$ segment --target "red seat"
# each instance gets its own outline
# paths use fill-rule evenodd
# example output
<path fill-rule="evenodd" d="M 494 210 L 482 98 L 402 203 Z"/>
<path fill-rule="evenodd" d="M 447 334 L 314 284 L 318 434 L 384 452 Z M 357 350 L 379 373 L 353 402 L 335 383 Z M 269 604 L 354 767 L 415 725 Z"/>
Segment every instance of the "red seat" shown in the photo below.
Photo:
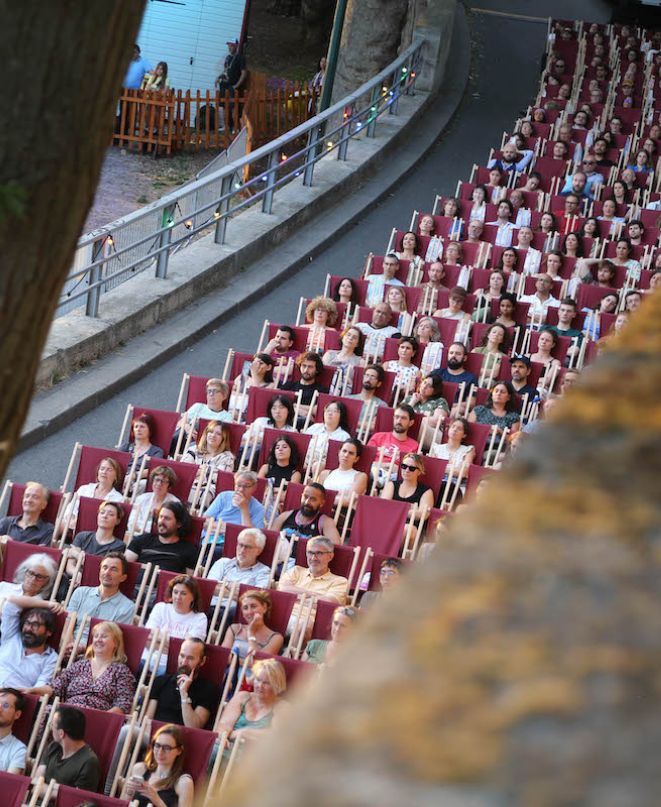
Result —
<path fill-rule="evenodd" d="M 40 698 L 35 695 L 24 693 L 25 705 L 18 720 L 15 721 L 12 727 L 12 734 L 22 742 L 27 745 L 31 734 L 34 728 L 34 723 L 39 706 Z"/>
<path fill-rule="evenodd" d="M 469 422 L 468 427 L 468 431 L 465 440 L 466 445 L 472 445 L 475 449 L 475 456 L 472 464 L 481 465 L 484 459 L 484 452 L 491 438 L 492 430 L 492 426 L 476 423 Z"/>
<path fill-rule="evenodd" d="M 81 706 L 76 706 L 84 713 L 86 720 L 86 726 L 84 738 L 95 753 L 98 759 L 101 771 L 99 784 L 101 788 L 108 775 L 111 763 L 120 732 L 125 720 L 125 715 L 93 709 Z M 122 626 L 123 631 L 126 639 L 126 627 Z M 96 620 L 92 620 L 93 625 Z"/>
<path fill-rule="evenodd" d="M 317 603 L 311 634 L 311 639 L 328 640 L 331 638 L 331 630 L 334 611 L 339 607 L 336 603 L 324 600 L 318 600 Z"/>
<path fill-rule="evenodd" d="M 257 417 L 264 417 L 268 415 L 268 405 L 271 399 L 276 395 L 283 395 L 291 399 L 294 404 L 296 400 L 296 393 L 272 388 L 263 388 L 252 386 L 248 392 L 248 402 L 246 419 L 247 423 L 252 423 Z"/>
<path fill-rule="evenodd" d="M 211 376 L 196 376 L 188 375 L 184 378 L 187 383 L 186 394 L 183 410 L 186 411 L 195 403 L 206 403 L 207 399 L 206 386 Z M 229 397 L 223 403 L 223 409 L 227 409 Z"/>
<path fill-rule="evenodd" d="M 160 447 L 163 451 L 165 456 L 169 455 L 170 447 L 176 426 L 180 418 L 180 414 L 178 412 L 163 410 L 152 409 L 140 406 L 134 405 L 131 421 L 143 414 L 148 414 L 153 418 L 154 424 L 154 428 L 153 432 L 150 436 L 151 443 Z M 129 428 L 129 443 L 133 444 L 133 430 Z"/>
<path fill-rule="evenodd" d="M 4 807 L 20 807 L 27 802 L 27 793 L 31 783 L 30 777 L 6 772 L 0 772 L 0 788 L 4 795 L 2 800 Z"/>
<path fill-rule="evenodd" d="M 187 501 L 198 471 L 198 466 L 194 463 L 186 463 L 167 459 L 157 458 L 151 458 L 149 465 L 150 472 L 156 468 L 163 466 L 169 468 L 175 473 L 177 480 L 169 491 L 171 493 L 183 502 Z M 147 481 L 147 486 L 146 491 L 152 491 L 151 477 Z"/>
<path fill-rule="evenodd" d="M 55 807 L 79 807 L 83 804 L 92 804 L 96 807 L 129 807 L 129 800 L 116 798 L 63 785 L 59 785 L 55 803 Z"/>
<path fill-rule="evenodd" d="M 397 360 L 398 358 L 399 338 L 386 338 L 384 346 L 384 351 L 383 360 L 384 364 L 391 360 Z M 414 364 L 419 367 L 421 362 L 424 351 L 424 349 L 419 349 L 413 359 Z"/>
<path fill-rule="evenodd" d="M 86 553 L 84 560 L 80 586 L 98 587 L 99 583 L 99 573 L 100 567 L 103 557 Z M 141 564 L 137 562 L 128 562 L 128 566 L 127 579 L 120 586 L 120 591 L 130 599 L 133 599 L 133 593 L 137 584 L 143 569 Z"/>
<path fill-rule="evenodd" d="M 377 411 L 375 432 L 388 432 L 392 431 L 393 425 L 394 408 L 388 407 L 379 407 Z M 423 417 L 420 413 L 416 413 L 414 421 L 407 435 L 417 441 Z"/>
<path fill-rule="evenodd" d="M 236 351 L 232 354 L 232 358 L 229 371 L 229 382 L 230 384 L 249 367 L 253 360 L 255 354 L 240 351 Z M 275 336 L 275 330 L 273 334 Z"/>
<path fill-rule="evenodd" d="M 302 352 L 307 351 L 307 345 L 310 332 L 310 329 L 302 326 L 291 326 L 294 332 L 294 338 L 293 349 Z M 327 327 L 324 334 L 324 350 L 339 349 L 340 345 L 340 340 L 339 333 L 335 328 Z M 269 339 L 273 338 L 281 325 L 269 323 Z M 341 324 L 339 317 L 336 326 Z"/>
<path fill-rule="evenodd" d="M 285 635 L 292 611 L 298 599 L 298 595 L 293 593 L 269 589 L 268 592 L 271 598 L 272 606 L 271 613 L 268 619 L 268 625 L 272 630 Z M 256 590 L 258 587 L 241 584 L 238 590 L 238 595 L 239 599 L 246 591 Z M 241 624 L 246 624 L 241 609 L 237 608 L 236 613 L 236 617 Z"/>
<path fill-rule="evenodd" d="M 273 428 L 265 428 L 264 435 L 259 456 L 258 464 L 260 467 L 267 462 L 267 458 L 272 447 L 281 437 L 285 437 L 296 445 L 299 453 L 299 462 L 296 469 L 303 473 L 304 471 L 304 464 L 309 444 L 312 438 L 312 435 L 283 431 Z M 320 394 L 320 403 L 317 409 L 317 414 L 323 418 L 323 411 L 321 401 L 322 396 Z M 324 394 L 323 397 L 333 399 L 333 396 L 328 396 Z"/>
<path fill-rule="evenodd" d="M 376 552 L 394 556 L 398 555 L 404 539 L 404 533 L 410 508 L 408 503 L 365 496 L 360 496 L 358 501 L 350 535 L 349 546 L 370 547 Z"/>
<path fill-rule="evenodd" d="M 85 531 L 96 531 L 97 527 L 97 518 L 98 512 L 103 500 L 86 497 L 80 497 L 78 513 L 74 533 Z M 131 505 L 125 502 L 118 502 L 122 509 L 124 514 L 120 522 L 113 531 L 114 536 L 120 540 L 123 540 L 127 527 L 128 519 L 131 512 Z"/>
<path fill-rule="evenodd" d="M 576 344 L 576 340 L 569 337 L 559 336 L 557 336 L 557 343 L 551 352 L 551 355 L 559 360 L 562 365 L 566 357 L 567 353 L 572 346 Z M 532 331 L 530 335 L 530 342 L 529 353 L 531 354 L 537 351 L 537 348 L 540 331 Z"/>
<path fill-rule="evenodd" d="M 208 613 L 211 607 L 211 602 L 214 595 L 217 584 L 217 580 L 210 580 L 200 577 L 193 577 L 199 588 L 201 603 L 199 611 L 203 613 Z M 155 602 L 164 602 L 168 585 L 172 579 L 180 576 L 179 573 L 161 570 L 158 577 Z"/>
<path fill-rule="evenodd" d="M 277 661 L 283 666 L 285 673 L 287 682 L 288 690 L 295 684 L 297 685 L 303 682 L 316 668 L 312 663 L 290 658 L 268 654 L 258 650 L 255 654 L 255 660 L 263 660 L 272 659 Z"/>
<path fill-rule="evenodd" d="M 11 486 L 7 515 L 14 516 L 22 514 L 22 500 L 26 485 L 12 482 L 7 483 Z M 55 523 L 62 500 L 63 494 L 57 491 L 49 491 L 49 497 L 47 505 L 41 515 L 42 520 L 51 524 Z"/>
<path fill-rule="evenodd" d="M 235 524 L 227 523 L 225 526 L 225 532 L 224 541 L 222 549 L 223 553 L 223 557 L 232 558 L 236 557 L 237 543 L 237 539 L 239 534 L 245 527 Z M 273 557 L 276 551 L 279 538 L 279 533 L 276 531 L 264 529 L 262 531 L 266 537 L 266 543 L 258 558 L 258 561 L 270 567 L 273 561 Z"/>
<path fill-rule="evenodd" d="M 395 377 L 395 373 L 386 371 L 384 381 L 377 391 L 377 396 L 383 401 L 388 402 L 392 395 Z M 354 368 L 353 379 L 353 386 L 352 393 L 357 394 L 361 392 L 362 388 L 363 376 L 365 368 L 359 366 Z"/>
<path fill-rule="evenodd" d="M 243 424 L 237 423 L 231 423 L 223 422 L 222 424 L 223 428 L 227 429 L 229 433 L 230 446 L 230 450 L 236 458 L 240 453 L 240 448 L 242 439 L 247 427 Z M 199 438 L 210 421 L 206 419 L 200 419 L 197 430 Z"/>
<path fill-rule="evenodd" d="M 467 479 L 467 493 L 473 493 L 480 482 L 481 481 L 488 478 L 497 471 L 491 468 L 485 468 L 474 464 L 469 467 Z"/>

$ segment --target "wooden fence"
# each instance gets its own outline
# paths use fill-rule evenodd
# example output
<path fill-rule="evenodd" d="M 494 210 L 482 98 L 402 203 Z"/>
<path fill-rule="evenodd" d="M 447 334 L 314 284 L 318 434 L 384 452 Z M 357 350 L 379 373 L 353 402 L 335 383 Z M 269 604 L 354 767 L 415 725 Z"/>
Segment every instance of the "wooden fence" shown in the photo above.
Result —
<path fill-rule="evenodd" d="M 124 90 L 119 100 L 119 108 L 113 142 L 121 147 L 153 154 L 228 148 L 233 138 L 233 133 L 248 117 L 252 130 L 251 144 L 258 146 L 292 129 L 316 114 L 317 94 L 309 90 L 307 85 L 296 82 L 284 82 L 278 89 L 269 90 L 263 77 L 252 74 L 248 92 L 233 95 L 199 91 L 195 93 L 171 90 L 165 93 L 136 90 Z"/>

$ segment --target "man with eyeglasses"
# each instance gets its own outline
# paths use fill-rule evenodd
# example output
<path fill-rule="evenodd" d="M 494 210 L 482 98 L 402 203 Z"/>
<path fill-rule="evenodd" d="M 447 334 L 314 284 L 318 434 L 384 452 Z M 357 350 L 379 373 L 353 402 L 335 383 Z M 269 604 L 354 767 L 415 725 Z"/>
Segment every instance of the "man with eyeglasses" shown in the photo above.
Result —
<path fill-rule="evenodd" d="M 283 573 L 278 584 L 278 590 L 313 597 L 315 604 L 306 625 L 299 625 L 299 616 L 306 611 L 300 608 L 301 599 L 294 608 L 286 632 L 292 634 L 304 630 L 308 639 L 311 631 L 316 610 L 316 600 L 320 599 L 333 601 L 341 605 L 345 604 L 348 586 L 347 578 L 332 573 L 329 567 L 334 555 L 334 545 L 331 539 L 321 536 L 308 539 L 306 546 L 307 567 L 296 565 Z"/>
<path fill-rule="evenodd" d="M 208 531 L 212 535 L 217 527 L 217 522 L 221 522 L 214 554 L 214 562 L 221 557 L 224 540 L 224 523 L 239 524 L 246 527 L 263 528 L 265 521 L 265 513 L 263 505 L 255 496 L 257 489 L 257 474 L 251 471 L 238 471 L 234 478 L 234 490 L 220 492 L 205 513 L 203 517 L 212 519 L 212 524 Z"/>
<path fill-rule="evenodd" d="M 170 454 L 174 456 L 179 438 L 179 431 L 184 427 L 186 437 L 197 420 L 214 420 L 220 422 L 232 422 L 232 417 L 230 413 L 224 406 L 229 397 L 229 385 L 220 378 L 209 378 L 206 383 L 206 402 L 198 401 L 192 404 L 182 416 L 177 425 L 170 448 Z M 193 428 L 192 440 L 197 439 L 197 429 Z"/>
<path fill-rule="evenodd" d="M 63 613 L 65 609 L 56 602 L 47 603 L 37 598 L 15 595 L 11 595 L 5 602 L 2 614 L 0 644 L 0 687 L 12 687 L 30 693 L 48 684 L 52 679 L 57 661 L 57 653 L 47 642 L 56 629 L 55 614 Z"/>
<path fill-rule="evenodd" d="M 3 517 L 0 521 L 0 541 L 5 542 L 10 539 L 24 543 L 46 546 L 51 544 L 53 533 L 54 525 L 41 519 L 41 515 L 48 503 L 49 495 L 47 488 L 36 482 L 27 482 L 22 499 L 22 515 Z"/>
<path fill-rule="evenodd" d="M 26 745 L 12 734 L 12 730 L 15 722 L 20 718 L 25 705 L 25 697 L 19 690 L 8 687 L 0 690 L 0 771 L 16 774 L 23 774 L 26 764 Z"/>
<path fill-rule="evenodd" d="M 212 566 L 207 575 L 208 579 L 231 583 L 237 582 L 251 587 L 264 588 L 268 586 L 270 571 L 268 566 L 258 561 L 266 543 L 266 536 L 261 530 L 254 528 L 247 528 L 238 533 L 236 553 L 234 558 L 223 557 L 217 560 Z"/>

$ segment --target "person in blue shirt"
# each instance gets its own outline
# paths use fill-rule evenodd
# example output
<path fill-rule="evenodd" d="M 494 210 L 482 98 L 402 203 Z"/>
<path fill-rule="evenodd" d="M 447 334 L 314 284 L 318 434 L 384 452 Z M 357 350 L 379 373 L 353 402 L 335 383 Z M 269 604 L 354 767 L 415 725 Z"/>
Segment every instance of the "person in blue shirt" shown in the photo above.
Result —
<path fill-rule="evenodd" d="M 258 476 L 253 471 L 238 471 L 234 476 L 234 491 L 224 491 L 218 494 L 204 514 L 205 518 L 212 518 L 227 523 L 239 524 L 245 527 L 264 528 L 265 516 L 264 506 L 255 498 Z M 222 537 L 217 543 L 214 558 L 220 557 L 224 539 Z"/>
<path fill-rule="evenodd" d="M 145 74 L 152 71 L 151 65 L 144 60 L 141 55 L 141 51 L 139 46 L 135 43 L 134 47 L 132 59 L 128 67 L 123 86 L 128 89 L 140 89 Z"/>
<path fill-rule="evenodd" d="M 454 342 L 448 347 L 447 360 L 447 366 L 444 368 L 439 368 L 433 371 L 430 375 L 432 377 L 438 377 L 445 382 L 461 384 L 463 382 L 468 388 L 472 385 L 477 386 L 477 378 L 473 373 L 465 369 L 467 354 L 466 346 L 461 342 Z"/>

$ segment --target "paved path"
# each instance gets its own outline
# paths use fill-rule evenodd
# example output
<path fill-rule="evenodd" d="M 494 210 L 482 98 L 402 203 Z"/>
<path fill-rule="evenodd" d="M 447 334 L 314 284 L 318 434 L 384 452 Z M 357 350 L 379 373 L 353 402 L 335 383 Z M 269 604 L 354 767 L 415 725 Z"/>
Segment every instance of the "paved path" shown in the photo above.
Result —
<path fill-rule="evenodd" d="M 316 261 L 266 297 L 245 310 L 217 330 L 82 418 L 14 458 L 7 476 L 19 482 L 35 478 L 54 488 L 61 484 L 73 444 L 77 440 L 87 445 L 115 445 L 127 403 L 165 409 L 174 408 L 183 371 L 203 376 L 221 372 L 228 347 L 249 351 L 255 348 L 264 319 L 294 321 L 300 296 L 323 290 L 326 272 L 358 274 L 369 251 L 383 252 L 391 227 L 408 228 L 412 209 L 430 209 L 436 194 L 453 194 L 458 178 L 468 179 L 473 162 L 485 162 L 490 147 L 498 145 L 502 134 L 531 102 L 538 86 L 540 58 L 545 45 L 546 24 L 504 14 L 532 17 L 563 16 L 568 18 L 578 13 L 578 5 L 572 0 L 501 0 L 474 0 L 473 7 L 499 13 L 471 12 L 469 19 L 473 42 L 473 66 L 468 89 L 454 120 L 411 174 L 398 187 L 396 192 L 371 209 Z M 582 0 L 579 11 L 587 20 L 608 21 L 611 7 L 603 0 Z M 94 374 L 94 366 L 82 372 Z"/>

